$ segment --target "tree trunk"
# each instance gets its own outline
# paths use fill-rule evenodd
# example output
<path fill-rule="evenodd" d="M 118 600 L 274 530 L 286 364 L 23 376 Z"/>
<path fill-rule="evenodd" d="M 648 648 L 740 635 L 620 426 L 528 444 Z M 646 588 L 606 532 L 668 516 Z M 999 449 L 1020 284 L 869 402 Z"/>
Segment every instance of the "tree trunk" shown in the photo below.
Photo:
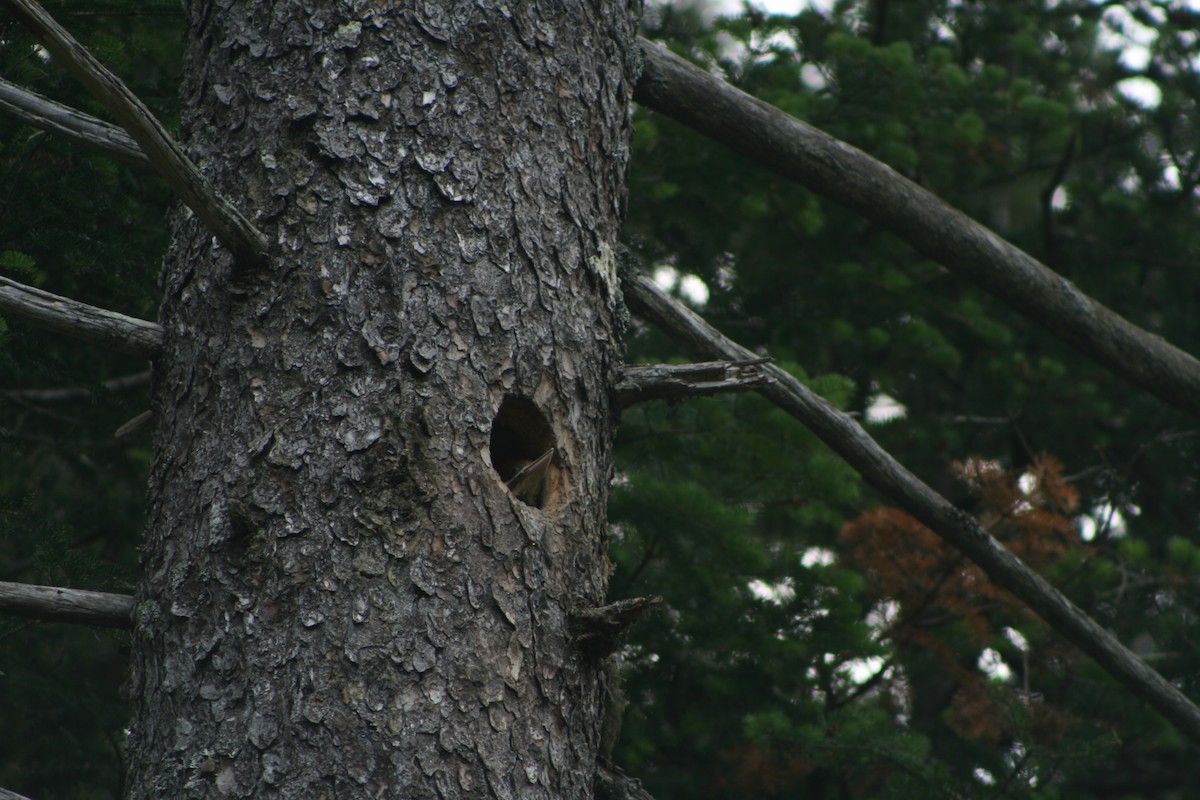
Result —
<path fill-rule="evenodd" d="M 184 80 L 183 141 L 214 182 L 277 243 L 276 255 L 260 274 L 240 269 L 195 218 L 180 213 L 164 270 L 164 348 L 155 370 L 154 408 L 158 422 L 133 659 L 130 797 L 591 797 L 604 686 L 598 663 L 574 643 L 570 612 L 604 602 L 607 498 L 612 427 L 609 393 L 619 361 L 612 254 L 621 220 L 634 46 L 633 14 L 621 1 L 516 3 L 427 1 L 407 3 L 185 3 L 190 29 Z M 506 483 L 520 466 L 554 450 L 544 485 L 518 498 Z"/>

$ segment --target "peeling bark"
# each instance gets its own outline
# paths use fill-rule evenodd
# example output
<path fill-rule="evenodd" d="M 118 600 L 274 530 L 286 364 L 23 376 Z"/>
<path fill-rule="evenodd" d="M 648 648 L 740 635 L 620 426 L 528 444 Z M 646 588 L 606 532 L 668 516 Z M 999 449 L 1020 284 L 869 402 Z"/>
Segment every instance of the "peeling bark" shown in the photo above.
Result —
<path fill-rule="evenodd" d="M 156 366 L 153 406 L 158 425 L 134 646 L 130 797 L 592 797 L 603 693 L 601 664 L 573 642 L 570 613 L 603 603 L 607 573 L 605 512 L 613 421 L 609 393 L 620 367 L 612 256 L 622 214 L 634 43 L 632 14 L 621 4 L 492 4 L 487 2 L 190 4 L 183 142 L 217 187 L 274 240 L 278 253 L 255 275 L 233 273 L 231 256 L 195 218 L 180 213 L 164 270 L 163 347 Z M 547 451 L 556 453 L 540 509 L 510 493 L 503 470 Z"/>

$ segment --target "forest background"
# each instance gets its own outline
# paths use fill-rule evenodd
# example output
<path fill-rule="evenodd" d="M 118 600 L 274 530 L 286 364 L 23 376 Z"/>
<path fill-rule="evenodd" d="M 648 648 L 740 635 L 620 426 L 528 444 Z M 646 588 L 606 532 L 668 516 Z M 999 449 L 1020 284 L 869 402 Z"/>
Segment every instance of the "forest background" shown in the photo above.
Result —
<path fill-rule="evenodd" d="M 631 408 L 618 435 L 612 521 L 612 598 L 662 594 L 667 608 L 636 626 L 622 655 L 628 705 L 613 759 L 659 797 L 882 797 L 1173 798 L 1200 784 L 1195 746 L 919 525 L 864 487 L 854 472 L 787 415 L 754 395 Z M 1033 323 L 860 217 L 649 111 L 637 110 L 625 240 L 653 274 L 733 338 L 764 353 L 861 421 L 907 467 L 952 498 L 1189 696 L 1200 697 L 1200 653 L 1194 641 L 1199 567 L 1196 422 L 1071 351 Z M 1200 349 L 1200 214 L 1197 210 L 1200 13 L 1179 2 L 872 0 L 771 15 L 751 6 L 724 17 L 701 5 L 648 5 L 642 33 L 774 105 L 870 153 L 1013 242 L 1131 321 L 1196 354 Z M 10 319 L 0 332 L 0 579 L 128 593 L 134 589 L 150 442 L 145 431 L 117 438 L 112 432 L 145 409 L 144 362 L 59 339 Z M 103 307 L 154 320 L 169 191 L 157 179 L 0 116 L 0 274 Z M 127 641 L 121 633 L 0 617 L 0 784 L 39 799 L 120 797 Z M 181 15 L 173 2 L 49 3 L 48 7 L 169 125 L 175 114 Z M 39 59 L 16 22 L 0 17 L 0 77 L 104 118 L 106 112 L 68 76 Z M 630 360 L 664 361 L 683 355 L 665 339 L 636 323 L 628 340 Z"/>

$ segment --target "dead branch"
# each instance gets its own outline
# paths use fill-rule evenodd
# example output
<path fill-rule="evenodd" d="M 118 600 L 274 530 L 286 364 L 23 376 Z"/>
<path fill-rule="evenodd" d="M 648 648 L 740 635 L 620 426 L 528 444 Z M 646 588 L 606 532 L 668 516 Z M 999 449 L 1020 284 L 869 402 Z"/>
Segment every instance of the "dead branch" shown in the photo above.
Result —
<path fill-rule="evenodd" d="M 774 381 L 759 389 L 768 399 L 803 423 L 861 474 L 866 481 L 977 564 L 999 586 L 1011 592 L 1142 700 L 1148 703 L 1194 741 L 1200 741 L 1200 708 L 1162 677 L 985 531 L 975 519 L 950 503 L 909 472 L 873 440 L 852 418 L 836 409 L 776 365 L 764 365 Z M 647 277 L 635 276 L 622 287 L 632 309 L 688 349 L 701 356 L 734 359 L 753 357 L 753 353 L 727 338 L 679 302 L 672 299 Z"/>
<path fill-rule="evenodd" d="M 621 375 L 613 391 L 618 408 L 626 408 L 636 403 L 659 399 L 674 401 L 691 397 L 756 390 L 771 379 L 760 367 L 770 359 L 751 359 L 737 362 L 719 361 L 679 365 L 660 364 L 650 365 L 626 365 L 622 367 Z"/>
<path fill-rule="evenodd" d="M 4 112 L 33 127 L 62 136 L 72 141 L 98 150 L 129 165 L 144 169 L 151 169 L 152 165 L 134 140 L 122 129 L 22 88 L 0 78 L 0 112 Z"/>
<path fill-rule="evenodd" d="M 739 90 L 657 45 L 642 39 L 643 72 L 634 92 L 635 101 L 686 125 L 762 165 L 832 199 L 893 232 L 923 254 L 970 279 L 1086 355 L 1176 407 L 1200 416 L 1200 361 L 1112 312 L 1044 265 L 924 189 L 859 150 L 832 137 Z"/>
<path fill-rule="evenodd" d="M 111 593 L 79 590 L 10 582 L 0 582 L 0 612 L 55 622 L 64 622 L 127 629 L 132 627 L 134 600 L 129 596 Z"/>
<path fill-rule="evenodd" d="M 37 325 L 60 333 L 152 359 L 161 346 L 163 332 L 160 325 L 71 300 L 0 276 L 0 311 L 24 318 Z"/>
<path fill-rule="evenodd" d="M 270 245 L 266 237 L 232 205 L 220 197 L 147 108 L 121 81 L 86 50 L 39 5 L 31 0 L 0 0 L 0 4 L 9 9 L 75 77 L 97 96 L 137 143 L 150 161 L 175 192 L 210 228 L 242 264 L 256 264 L 265 260 Z"/>

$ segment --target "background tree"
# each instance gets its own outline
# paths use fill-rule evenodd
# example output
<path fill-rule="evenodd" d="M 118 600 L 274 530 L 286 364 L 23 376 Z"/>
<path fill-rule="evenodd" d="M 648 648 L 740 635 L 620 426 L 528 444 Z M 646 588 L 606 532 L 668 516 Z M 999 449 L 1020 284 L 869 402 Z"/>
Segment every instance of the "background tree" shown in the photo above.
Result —
<path fill-rule="evenodd" d="M 968 615 L 953 584 L 970 576 L 906 521 L 902 548 L 853 559 L 846 536 L 871 524 L 855 510 L 877 502 L 811 447 L 810 465 L 769 421 L 776 412 L 749 396 L 625 414 L 616 460 L 629 479 L 613 496 L 613 517 L 623 533 L 614 583 L 633 595 L 654 586 L 680 614 L 647 621 L 631 654 L 631 704 L 619 757 L 663 796 L 697 793 L 719 784 L 718 796 L 1074 796 L 1166 796 L 1193 783 L 1193 749 L 1143 707 L 1115 697 L 1109 681 L 1049 637 L 1037 621 L 982 593 Z M 884 395 L 902 403 L 907 415 L 870 430 L 919 474 L 984 518 L 987 505 L 952 462 L 996 465 L 995 482 L 1012 490 L 1046 452 L 1058 459 L 1079 507 L 1054 510 L 1090 532 L 1090 541 L 1017 537 L 1028 546 L 1066 549 L 1042 564 L 1057 585 L 1186 688 L 1197 671 L 1187 626 L 1196 608 L 1186 571 L 1195 551 L 1195 424 L 1057 343 L 999 302 L 866 221 L 651 112 L 637 117 L 628 235 L 652 261 L 701 278 L 710 293 L 703 313 L 719 327 L 812 375 L 839 374 L 849 379 L 835 395 L 868 420 Z M 650 19 L 651 32 L 748 91 L 869 152 L 985 223 L 1139 324 L 1195 353 L 1194 295 L 1195 163 L 1188 131 L 1196 98 L 1190 57 L 1197 18 L 1179 3 L 837 3 L 833 11 L 778 18 L 755 13 L 709 23 L 697 12 L 666 7 Z M 1163 99 L 1151 107 L 1124 94 L 1132 76 L 1151 78 Z M 877 569 L 880 558 L 902 556 L 908 603 Z M 644 358 L 661 358 L 677 351 L 647 333 L 633 344 Z M 1147 64 L 1134 66 L 1121 33 L 1149 42 Z M 1001 660 L 1012 676 L 994 680 L 977 666 L 983 653 Z M 917 634 L 940 642 L 934 653 L 904 647 Z M 697 517 L 720 521 L 697 535 Z M 1002 631 L 1020 631 L 1024 652 Z M 754 593 L 756 578 L 776 591 Z M 929 607 L 913 610 L 917 590 Z"/>
<path fill-rule="evenodd" d="M 1191 785 L 1195 748 L 1001 594 L 972 588 L 979 576 L 910 521 L 861 490 L 853 473 L 793 422 L 756 397 L 627 410 L 617 444 L 612 597 L 663 593 L 670 610 L 643 623 L 623 655 L 630 706 L 614 759 L 641 776 L 658 796 L 1042 796 L 1169 796 Z M 699 276 L 710 292 L 704 313 L 745 344 L 762 348 L 837 402 L 868 419 L 884 394 L 907 408 L 905 417 L 871 429 L 905 463 L 1026 549 L 1073 598 L 1194 696 L 1195 653 L 1189 642 L 1196 497 L 1194 423 L 1073 353 L 965 281 L 917 255 L 890 234 L 654 114 L 637 120 L 627 237 L 649 262 Z M 751 92 L 866 150 L 988 224 L 1134 321 L 1195 353 L 1193 242 L 1194 17 L 1178 4 L 1128 4 L 1127 14 L 1088 3 L 873 3 L 780 19 L 753 13 L 711 25 L 695 12 L 657 9 L 646 29 Z M 146 454 L 103 436 L 81 439 L 80 430 L 105 433 L 143 408 L 141 398 L 97 390 L 69 429 L 43 397 L 7 396 L 25 414 L 7 426 L 5 559 L 15 579 L 118 589 L 136 576 L 131 557 Z M 119 235 L 106 208 L 155 215 L 154 204 L 130 204 L 134 184 L 165 197 L 155 182 L 21 128 L 5 127 L 4 167 L 13 173 L 12 197 L 48 200 L 27 222 L 4 214 L 0 245 L 14 278 L 40 270 L 60 293 L 152 318 L 156 295 L 145 291 L 163 243 Z M 112 687 L 121 669 L 118 637 L 108 686 L 62 684 L 69 653 L 98 665 L 96 635 L 12 621 L 3 640 L 11 684 L 48 693 L 0 707 L 9 760 L 0 782 L 37 796 L 91 796 L 112 775 L 123 710 Z M 68 344 L 33 363 L 26 355 L 47 340 L 13 322 L 1 388 L 92 385 L 139 368 Z M 168 43 L 146 17 L 85 14 L 70 24 L 91 45 L 125 49 L 142 98 L 171 97 Z M 20 31 L 4 29 L 4 74 L 69 102 L 97 110 L 36 59 Z M 1105 38 L 1117 23 L 1154 32 L 1148 64 L 1134 71 Z M 41 725 L 95 743 L 68 771 L 29 732 Z M 1136 71 L 1153 79 L 1163 99 L 1143 108 L 1117 90 Z M 679 353 L 654 333 L 632 339 L 633 354 L 656 361 Z M 125 259 L 67 258 L 68 233 L 95 250 L 115 248 Z M 981 654 L 1005 661 L 1013 677 L 995 680 L 979 666 Z M 1071 535 L 1085 515 L 1097 528 L 1086 544 Z M 77 182 L 80 162 L 112 179 Z M 76 475 L 97 463 L 94 493 Z M 45 148 L 58 148 L 60 162 L 38 160 Z M 142 272 L 120 277 L 104 263 Z M 91 538 L 99 518 L 109 535 Z"/>

